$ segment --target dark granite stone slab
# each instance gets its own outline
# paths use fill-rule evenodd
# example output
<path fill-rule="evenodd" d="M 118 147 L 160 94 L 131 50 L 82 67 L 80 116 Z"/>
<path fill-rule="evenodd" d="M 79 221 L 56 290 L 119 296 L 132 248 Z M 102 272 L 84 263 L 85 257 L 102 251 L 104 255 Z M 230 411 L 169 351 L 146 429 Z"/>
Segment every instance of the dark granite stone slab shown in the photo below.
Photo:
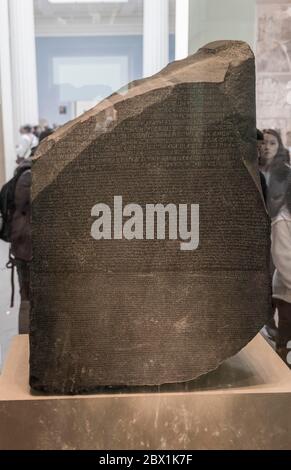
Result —
<path fill-rule="evenodd" d="M 32 290 L 30 382 L 33 389 L 62 394 L 92 392 L 103 386 L 150 385 L 187 381 L 218 367 L 221 362 L 236 353 L 254 337 L 263 324 L 270 307 L 270 280 L 268 270 L 270 246 L 269 221 L 260 191 L 256 162 L 255 72 L 253 53 L 244 42 L 222 41 L 209 44 L 187 59 L 170 65 L 154 77 L 133 83 L 79 118 L 60 129 L 43 143 L 33 164 L 33 234 L 34 256 L 32 271 Z M 136 202 L 146 211 L 145 204 L 200 204 L 199 249 L 191 251 L 181 251 L 180 240 L 148 240 L 95 240 L 91 235 L 93 206 L 102 202 L 113 209 L 113 196 L 122 196 L 124 205 Z"/>

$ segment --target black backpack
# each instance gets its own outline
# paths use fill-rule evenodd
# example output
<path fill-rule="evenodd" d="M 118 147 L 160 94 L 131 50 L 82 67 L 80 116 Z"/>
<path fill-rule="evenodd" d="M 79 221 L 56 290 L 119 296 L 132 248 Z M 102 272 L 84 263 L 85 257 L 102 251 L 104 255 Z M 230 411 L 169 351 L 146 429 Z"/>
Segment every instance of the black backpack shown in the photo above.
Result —
<path fill-rule="evenodd" d="M 16 184 L 18 180 L 23 173 L 31 169 L 31 161 L 26 161 L 19 167 L 17 169 L 13 178 L 6 183 L 2 188 L 0 194 L 0 213 L 2 220 L 2 227 L 0 233 L 0 239 L 6 242 L 10 243 L 11 239 L 11 225 L 13 214 L 15 210 L 15 198 L 14 200 Z"/>

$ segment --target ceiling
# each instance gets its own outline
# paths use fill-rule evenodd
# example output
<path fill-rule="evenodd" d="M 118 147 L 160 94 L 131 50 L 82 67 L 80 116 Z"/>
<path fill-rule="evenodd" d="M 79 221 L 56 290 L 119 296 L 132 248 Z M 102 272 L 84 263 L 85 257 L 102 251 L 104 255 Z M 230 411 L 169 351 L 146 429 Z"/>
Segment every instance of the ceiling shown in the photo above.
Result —
<path fill-rule="evenodd" d="M 94 35 L 105 34 L 109 35 L 120 34 L 141 34 L 143 23 L 143 0 L 129 0 L 125 3 L 97 3 L 63 3 L 58 4 L 52 3 L 47 0 L 34 0 L 36 32 L 37 36 L 62 35 Z M 170 30 L 174 33 L 175 13 L 175 0 L 170 0 Z"/>
<path fill-rule="evenodd" d="M 36 36 L 63 36 L 106 35 L 121 35 L 142 34 L 143 28 L 143 0 L 130 0 L 120 3 L 116 0 L 112 3 L 109 2 L 105 3 L 52 3 L 47 0 L 34 0 Z M 175 4 L 176 0 L 169 0 L 170 8 L 170 32 L 175 33 Z M 291 5 L 291 0 L 254 0 L 258 5 L 265 4 L 280 4 Z"/>

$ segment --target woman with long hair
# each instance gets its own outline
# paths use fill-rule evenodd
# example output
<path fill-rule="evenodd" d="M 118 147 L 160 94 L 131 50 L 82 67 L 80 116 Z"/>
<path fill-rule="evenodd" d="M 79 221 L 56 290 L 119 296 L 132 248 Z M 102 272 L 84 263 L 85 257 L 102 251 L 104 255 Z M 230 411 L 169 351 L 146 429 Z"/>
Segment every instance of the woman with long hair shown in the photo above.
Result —
<path fill-rule="evenodd" d="M 273 168 L 281 164 L 285 163 L 290 164 L 290 155 L 288 150 L 284 146 L 280 134 L 276 131 L 272 129 L 268 129 L 263 131 L 264 141 L 263 139 L 259 161 L 260 170 L 265 177 L 268 187 L 270 178 Z"/>

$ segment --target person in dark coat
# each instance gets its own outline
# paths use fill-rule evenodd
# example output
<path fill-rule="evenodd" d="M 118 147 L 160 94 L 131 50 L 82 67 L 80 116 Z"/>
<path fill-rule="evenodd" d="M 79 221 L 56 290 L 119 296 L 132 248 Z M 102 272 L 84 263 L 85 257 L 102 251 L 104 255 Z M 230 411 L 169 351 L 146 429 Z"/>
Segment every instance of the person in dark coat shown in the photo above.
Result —
<path fill-rule="evenodd" d="M 19 334 L 27 334 L 29 330 L 30 293 L 30 264 L 32 260 L 32 248 L 31 225 L 31 205 L 30 200 L 32 176 L 31 173 L 31 163 L 27 160 L 20 165 L 16 171 L 20 171 L 22 165 L 25 165 L 25 169 L 18 178 L 15 188 L 14 199 L 14 209 L 11 222 L 11 254 L 14 259 L 13 263 L 16 266 L 19 280 L 21 302 L 19 314 Z"/>

